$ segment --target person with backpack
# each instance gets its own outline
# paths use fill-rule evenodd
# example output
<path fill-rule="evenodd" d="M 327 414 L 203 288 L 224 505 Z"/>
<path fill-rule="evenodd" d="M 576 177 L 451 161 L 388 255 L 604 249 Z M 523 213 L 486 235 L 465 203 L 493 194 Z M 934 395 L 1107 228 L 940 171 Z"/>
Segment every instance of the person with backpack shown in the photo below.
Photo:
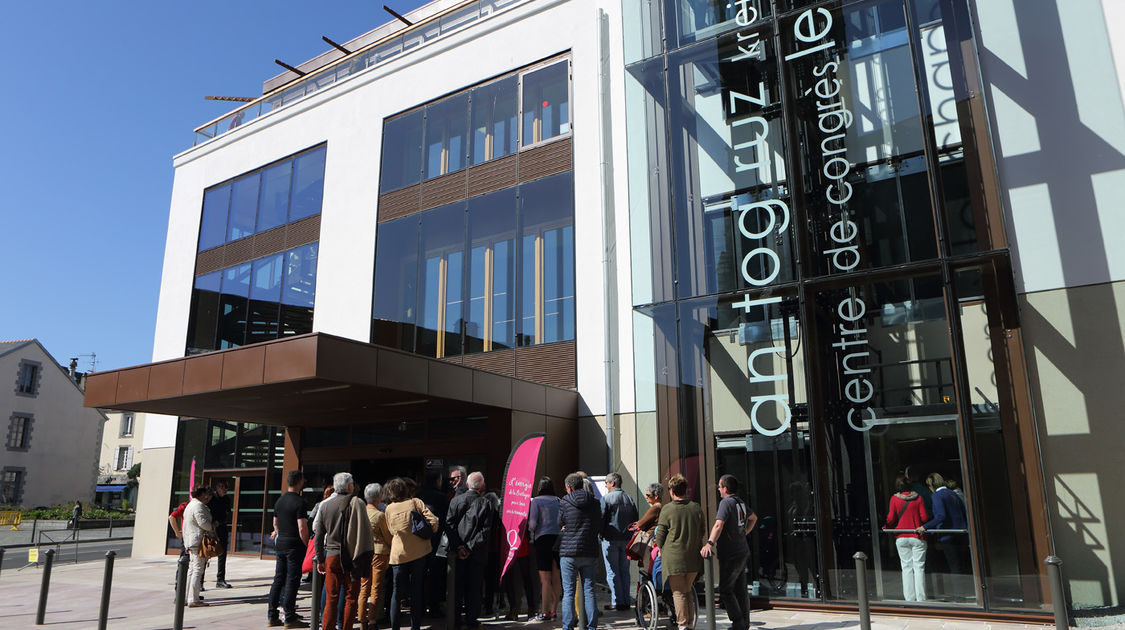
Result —
<path fill-rule="evenodd" d="M 565 478 L 567 494 L 559 501 L 559 523 L 561 531 L 559 552 L 563 590 L 561 609 L 563 630 L 575 630 L 578 621 L 575 606 L 577 581 L 581 576 L 586 617 L 586 630 L 593 630 L 597 627 L 598 615 L 594 585 L 597 563 L 600 551 L 598 540 L 602 521 L 599 502 L 592 493 L 584 489 L 585 479 L 575 472 Z"/>
<path fill-rule="evenodd" d="M 479 617 L 481 613 L 482 595 L 481 589 L 488 558 L 488 545 L 495 514 L 494 504 L 484 497 L 485 481 L 482 473 L 476 471 L 469 474 L 465 482 L 466 490 L 451 499 L 447 516 L 447 529 L 450 551 L 456 553 L 455 572 L 455 610 L 456 626 L 475 630 L 480 627 Z"/>
<path fill-rule="evenodd" d="M 749 626 L 749 597 L 747 586 L 746 570 L 749 557 L 749 549 L 746 538 L 757 522 L 757 515 L 747 507 L 737 495 L 739 483 L 736 477 L 727 473 L 720 478 L 718 488 L 721 499 L 717 510 L 716 519 L 707 540 L 700 553 L 703 558 L 709 558 L 713 552 L 717 555 L 719 563 L 719 587 L 721 600 L 731 622 L 731 630 L 746 630 Z"/>
<path fill-rule="evenodd" d="M 602 550 L 612 602 L 606 605 L 605 609 L 623 611 L 630 609 L 630 570 L 626 547 L 632 535 L 630 526 L 637 522 L 639 516 L 637 507 L 633 499 L 621 489 L 622 477 L 618 472 L 611 472 L 606 477 L 607 493 L 599 499 L 602 516 Z"/>
<path fill-rule="evenodd" d="M 896 479 L 895 485 L 896 493 L 891 497 L 885 528 L 897 530 L 910 530 L 896 533 L 896 547 L 901 564 L 904 599 L 908 601 L 925 601 L 925 560 L 928 545 L 922 534 L 917 532 L 930 518 L 923 499 L 913 490 L 910 478 L 901 473 Z"/>

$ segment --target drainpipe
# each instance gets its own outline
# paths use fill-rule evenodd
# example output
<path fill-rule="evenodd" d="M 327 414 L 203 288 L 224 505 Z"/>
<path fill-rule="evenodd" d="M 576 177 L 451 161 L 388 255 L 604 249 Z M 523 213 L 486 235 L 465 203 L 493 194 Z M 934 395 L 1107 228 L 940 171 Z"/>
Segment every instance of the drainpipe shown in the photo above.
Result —
<path fill-rule="evenodd" d="M 602 214 L 602 224 L 604 308 L 603 318 L 604 346 L 603 350 L 607 457 L 607 473 L 616 470 L 615 376 L 616 336 L 617 329 L 615 315 L 617 283 L 615 269 L 615 211 L 613 203 L 612 154 L 612 110 L 610 102 L 610 91 L 609 20 L 605 11 L 599 7 L 597 11 L 598 34 L 599 74 L 598 87 L 601 123 L 599 127 L 600 157 L 600 182 Z"/>

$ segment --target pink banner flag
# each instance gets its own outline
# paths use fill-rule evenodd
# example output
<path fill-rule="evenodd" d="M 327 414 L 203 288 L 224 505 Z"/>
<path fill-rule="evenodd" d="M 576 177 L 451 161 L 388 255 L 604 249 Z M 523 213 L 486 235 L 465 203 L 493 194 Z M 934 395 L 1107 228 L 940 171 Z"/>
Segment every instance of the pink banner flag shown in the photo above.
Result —
<path fill-rule="evenodd" d="M 544 433 L 533 433 L 524 436 L 513 449 L 506 468 L 503 503 L 502 520 L 509 549 L 501 573 L 502 578 L 521 547 L 525 534 L 540 447 L 544 439 Z"/>
<path fill-rule="evenodd" d="M 194 482 L 196 470 L 196 461 L 194 457 L 193 457 L 190 470 L 189 485 L 189 497 L 194 488 Z"/>

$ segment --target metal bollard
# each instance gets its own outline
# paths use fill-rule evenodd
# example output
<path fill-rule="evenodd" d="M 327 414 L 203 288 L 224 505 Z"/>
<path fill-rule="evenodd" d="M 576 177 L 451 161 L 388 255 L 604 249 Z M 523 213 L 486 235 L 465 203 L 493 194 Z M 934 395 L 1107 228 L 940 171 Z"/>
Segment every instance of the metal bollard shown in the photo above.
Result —
<path fill-rule="evenodd" d="M 77 527 L 77 520 L 75 524 L 74 541 L 74 561 L 76 565 L 79 561 L 79 536 L 80 532 Z"/>
<path fill-rule="evenodd" d="M 112 514 L 109 518 L 109 525 L 108 538 L 112 538 L 113 534 L 113 519 Z"/>
<path fill-rule="evenodd" d="M 44 625 L 48 593 L 50 585 L 50 580 L 54 557 L 55 553 L 53 549 L 46 550 L 45 560 L 45 564 L 42 577 L 41 588 L 36 617 L 36 625 Z"/>
<path fill-rule="evenodd" d="M 1044 560 L 1048 567 L 1048 572 L 1056 630 L 1068 630 L 1069 625 L 1066 598 L 1063 588 L 1061 570 L 1062 559 L 1052 554 Z"/>
<path fill-rule="evenodd" d="M 36 534 L 38 518 L 35 518 L 33 522 L 33 527 L 31 531 L 31 538 L 30 543 L 35 545 L 36 539 Z"/>
<path fill-rule="evenodd" d="M 174 614 L 173 625 L 173 630 L 183 630 L 183 621 L 187 586 L 186 584 L 187 580 L 188 564 L 190 560 L 190 556 L 186 554 L 179 557 L 177 564 L 177 571 Z"/>
<path fill-rule="evenodd" d="M 5 552 L 5 548 L 4 547 L 0 547 L 0 569 L 2 569 L 2 565 Z"/>
<path fill-rule="evenodd" d="M 860 630 L 871 630 L 870 611 L 870 604 L 868 594 L 866 576 L 867 568 L 866 564 L 867 556 L 864 552 L 860 551 L 853 555 L 855 562 L 856 569 L 857 591 L 860 622 Z"/>
<path fill-rule="evenodd" d="M 103 577 L 100 611 L 99 612 L 98 630 L 106 630 L 107 626 L 114 560 L 116 555 L 115 551 L 111 550 L 106 552 L 105 557 L 105 567 Z"/>
<path fill-rule="evenodd" d="M 712 557 L 703 559 L 704 565 L 705 590 L 707 617 L 707 630 L 715 630 L 716 626 L 715 606 L 714 599 L 713 564 Z M 748 619 L 749 611 L 743 611 Z"/>
<path fill-rule="evenodd" d="M 323 581 L 323 577 L 319 571 L 319 563 L 314 555 L 311 585 L 311 628 L 319 628 L 321 625 L 321 592 Z"/>
<path fill-rule="evenodd" d="M 455 627 L 455 623 L 457 610 L 456 591 L 456 568 L 455 551 L 451 550 L 447 550 L 447 577 L 446 600 L 446 629 L 453 630 Z"/>

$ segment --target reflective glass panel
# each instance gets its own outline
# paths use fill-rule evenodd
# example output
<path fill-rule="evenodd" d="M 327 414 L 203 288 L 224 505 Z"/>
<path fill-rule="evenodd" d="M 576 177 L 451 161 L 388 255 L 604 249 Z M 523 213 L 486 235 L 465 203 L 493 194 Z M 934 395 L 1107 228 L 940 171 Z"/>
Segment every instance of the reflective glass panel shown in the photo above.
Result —
<path fill-rule="evenodd" d="M 468 276 L 469 286 L 466 329 L 466 352 L 471 353 L 513 347 L 514 343 L 514 248 L 517 202 L 515 187 L 470 199 L 468 203 L 468 217 L 470 248 Z"/>
<path fill-rule="evenodd" d="M 260 173 L 253 173 L 233 181 L 227 235 L 227 240 L 232 241 L 252 235 L 255 228 L 259 189 Z"/>
<path fill-rule="evenodd" d="M 375 274 L 372 343 L 410 351 L 414 351 L 414 329 L 416 321 L 418 298 L 418 278 L 419 216 L 409 216 L 379 224 L 377 236 Z"/>
<path fill-rule="evenodd" d="M 223 244 L 226 239 L 226 228 L 231 192 L 231 186 L 228 184 L 209 189 L 204 192 L 204 200 L 198 250 L 202 251 Z"/>
<path fill-rule="evenodd" d="M 472 136 L 471 140 L 470 165 L 476 165 L 488 160 L 515 153 L 517 145 L 518 77 L 512 76 L 472 90 L 471 97 Z"/>
<path fill-rule="evenodd" d="M 664 0 L 664 7 L 667 33 L 671 39 L 669 44 L 676 47 L 734 30 L 755 26 L 764 18 L 771 14 L 771 2 L 767 0 Z"/>
<path fill-rule="evenodd" d="M 382 155 L 380 163 L 380 192 L 384 193 L 417 183 L 421 180 L 422 170 L 422 138 L 424 110 L 419 110 L 385 121 L 382 140 Z"/>
<path fill-rule="evenodd" d="M 287 219 L 293 161 L 287 160 L 264 170 L 262 177 L 262 187 L 257 222 L 257 231 L 263 231 L 285 224 Z"/>
<path fill-rule="evenodd" d="M 465 167 L 467 154 L 468 110 L 469 93 L 465 92 L 438 102 L 426 108 L 425 140 L 426 146 L 425 178 L 430 178 L 458 170 Z"/>
<path fill-rule="evenodd" d="M 521 296 L 520 328 L 518 336 L 520 346 L 574 339 L 574 303 L 573 174 L 568 172 L 520 185 L 520 251 L 517 255 L 521 262 L 519 270 Z"/>
<path fill-rule="evenodd" d="M 294 170 L 292 188 L 292 197 L 289 210 L 289 221 L 293 221 L 320 213 L 322 205 L 326 152 L 326 147 L 323 146 L 299 155 L 294 162 Z"/>
<path fill-rule="evenodd" d="M 279 333 L 283 336 L 312 332 L 318 253 L 318 243 L 312 243 L 286 252 L 285 272 L 282 289 L 280 314 L 281 324 Z"/>
<path fill-rule="evenodd" d="M 252 343 L 273 339 L 278 336 L 279 310 L 285 254 L 278 254 L 254 261 L 253 265 L 249 304 L 246 343 Z"/>
<path fill-rule="evenodd" d="M 217 349 L 217 331 L 220 296 L 221 272 L 216 271 L 196 278 L 194 284 L 188 329 L 187 354 L 193 354 Z"/>
<path fill-rule="evenodd" d="M 465 203 L 459 202 L 426 212 L 422 214 L 420 287 L 419 291 L 422 301 L 419 307 L 418 329 L 416 347 L 419 353 L 438 357 L 461 355 L 461 336 L 463 328 L 463 307 L 462 302 L 464 274 L 465 220 Z"/>
<path fill-rule="evenodd" d="M 523 145 L 525 146 L 570 132 L 569 91 L 569 61 L 563 61 L 522 75 L 522 104 L 523 118 L 522 125 Z"/>
<path fill-rule="evenodd" d="M 223 349 L 241 346 L 245 344 L 246 318 L 252 269 L 252 265 L 249 263 L 227 269 L 222 272 L 220 303 L 219 306 L 219 349 Z"/>

